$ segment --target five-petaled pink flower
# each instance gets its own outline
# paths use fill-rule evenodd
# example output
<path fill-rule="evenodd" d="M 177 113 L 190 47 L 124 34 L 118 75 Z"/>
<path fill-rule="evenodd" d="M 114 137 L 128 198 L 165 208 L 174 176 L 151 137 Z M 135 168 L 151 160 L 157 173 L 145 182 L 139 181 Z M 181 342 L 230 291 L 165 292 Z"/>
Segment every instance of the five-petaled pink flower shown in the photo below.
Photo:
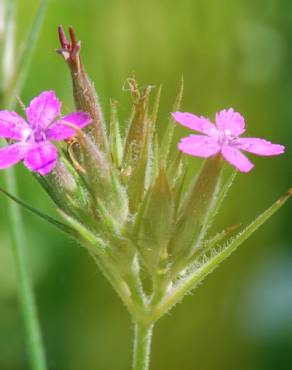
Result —
<path fill-rule="evenodd" d="M 61 103 L 58 99 L 53 91 L 45 91 L 31 101 L 29 106 L 26 110 L 27 122 L 15 112 L 4 110 L 0 112 L 0 137 L 12 140 L 12 144 L 0 149 L 0 170 L 9 167 L 23 160 L 25 165 L 30 169 L 42 175 L 45 175 L 52 171 L 57 162 L 58 156 L 57 148 L 51 142 L 52 140 L 61 141 L 68 139 L 75 135 L 76 131 L 68 125 L 72 124 L 76 126 L 82 128 L 92 122 L 89 114 L 82 112 L 75 112 L 60 118 L 61 108 Z"/>
<path fill-rule="evenodd" d="M 172 114 L 173 118 L 182 125 L 187 127 L 204 135 L 191 135 L 181 139 L 178 149 L 185 153 L 195 156 L 206 158 L 221 153 L 225 160 L 242 172 L 249 172 L 254 166 L 245 155 L 240 152 L 243 150 L 261 156 L 270 156 L 283 154 L 285 150 L 284 146 L 272 143 L 263 139 L 257 138 L 239 137 L 245 130 L 245 122 L 243 117 L 231 108 L 227 110 L 223 110 L 216 114 L 216 124 L 211 123 L 206 117 L 199 117 L 190 113 L 176 112 Z"/>

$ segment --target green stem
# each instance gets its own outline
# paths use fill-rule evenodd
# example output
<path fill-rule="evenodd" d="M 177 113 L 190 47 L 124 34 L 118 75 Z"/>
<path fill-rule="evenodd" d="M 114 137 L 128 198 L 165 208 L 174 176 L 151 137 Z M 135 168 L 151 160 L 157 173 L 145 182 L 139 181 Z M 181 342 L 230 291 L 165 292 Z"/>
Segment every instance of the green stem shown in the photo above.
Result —
<path fill-rule="evenodd" d="M 144 325 L 136 322 L 134 329 L 134 340 L 133 361 L 133 365 L 132 370 L 149 370 L 150 360 L 151 340 L 152 334 L 153 326 L 152 324 L 148 325 Z"/>
<path fill-rule="evenodd" d="M 10 220 L 12 239 L 12 244 L 20 301 L 28 345 L 31 368 L 34 370 L 47 370 L 41 334 L 33 291 L 32 282 L 30 278 L 28 262 L 28 257 L 25 249 L 26 245 L 24 228 L 21 213 L 17 204 L 13 202 L 8 202 L 8 212 Z M 14 109 L 15 101 L 15 95 L 19 94 L 23 86 L 28 73 L 32 56 L 43 20 L 48 0 L 41 0 L 39 9 L 24 49 L 21 60 L 18 66 L 20 68 L 15 68 L 15 48 L 14 44 L 16 19 L 16 0 L 10 0 L 4 3 L 8 6 L 5 15 L 6 26 L 3 44 L 0 45 L 2 52 L 1 56 L 0 77 L 1 82 L 0 89 L 0 106 L 5 105 L 6 109 Z M 15 174 L 13 168 L 5 171 L 5 179 L 7 189 L 17 196 L 17 187 Z M 13 80 L 12 89 L 8 87 Z"/>
<path fill-rule="evenodd" d="M 21 215 L 17 204 L 13 202 L 8 202 L 8 208 L 12 232 L 12 244 L 18 285 L 19 295 L 27 338 L 31 364 L 33 370 L 46 370 L 45 357 L 37 313 L 35 301 L 33 293 L 32 283 L 30 278 L 27 254 L 24 247 L 26 245 L 25 236 Z M 13 168 L 5 171 L 6 186 L 15 194 L 17 193 L 15 178 Z"/>

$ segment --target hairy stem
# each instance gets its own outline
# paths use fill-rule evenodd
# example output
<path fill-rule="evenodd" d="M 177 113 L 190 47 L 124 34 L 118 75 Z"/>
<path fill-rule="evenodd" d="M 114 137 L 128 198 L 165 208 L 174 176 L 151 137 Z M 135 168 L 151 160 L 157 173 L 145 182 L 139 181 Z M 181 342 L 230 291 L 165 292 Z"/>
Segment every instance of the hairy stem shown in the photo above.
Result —
<path fill-rule="evenodd" d="M 134 329 L 134 338 L 133 361 L 133 365 L 132 370 L 148 370 L 150 365 L 150 359 L 151 341 L 153 326 L 152 324 L 148 325 L 141 324 L 136 322 Z"/>

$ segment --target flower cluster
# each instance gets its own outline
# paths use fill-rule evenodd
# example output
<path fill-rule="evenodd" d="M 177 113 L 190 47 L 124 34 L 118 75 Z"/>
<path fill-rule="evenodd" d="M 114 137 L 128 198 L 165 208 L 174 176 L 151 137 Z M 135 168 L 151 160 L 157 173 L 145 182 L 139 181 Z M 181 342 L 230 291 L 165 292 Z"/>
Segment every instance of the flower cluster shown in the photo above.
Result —
<path fill-rule="evenodd" d="M 236 235 L 229 238 L 235 227 L 230 227 L 210 237 L 208 231 L 234 178 L 235 171 L 225 176 L 226 171 L 225 160 L 241 172 L 249 172 L 254 166 L 241 151 L 245 151 L 262 156 L 278 155 L 284 153 L 285 147 L 259 138 L 239 137 L 246 131 L 243 117 L 232 109 L 224 110 L 216 114 L 216 124 L 211 123 L 208 119 L 179 111 L 183 88 L 179 91 L 174 108 L 163 137 L 159 137 L 157 127 L 160 90 L 156 94 L 153 105 L 149 103 L 152 86 L 140 89 L 134 77 L 127 80 L 133 101 L 131 117 L 127 120 L 128 126 L 124 136 L 121 132 L 116 104 L 112 102 L 110 123 L 106 125 L 96 92 L 80 59 L 80 46 L 71 27 L 69 42 L 60 26 L 59 35 L 61 47 L 58 51 L 65 61 L 71 74 L 74 98 L 77 112 L 60 117 L 61 104 L 53 91 L 45 91 L 32 100 L 26 111 L 27 121 L 14 112 L 0 110 L 0 137 L 8 139 L 8 145 L 0 150 L 0 169 L 7 168 L 22 160 L 27 167 L 42 176 L 36 176 L 56 204 L 66 222 L 62 223 L 49 217 L 44 217 L 79 241 L 90 253 L 124 303 L 137 326 L 151 330 L 153 324 L 179 301 L 272 215 L 291 196 L 291 190 L 247 227 Z M 199 133 L 182 139 L 178 145 L 179 151 L 172 151 L 174 137 L 175 121 Z M 188 162 L 181 152 L 205 159 L 199 172 L 189 181 L 191 170 Z M 62 141 L 73 138 L 62 145 L 60 153 L 50 141 Z M 223 247 L 217 244 L 224 240 Z"/>
<path fill-rule="evenodd" d="M 125 305 L 135 324 L 136 343 L 134 350 L 133 370 L 148 369 L 151 333 L 154 323 L 193 289 L 276 211 L 281 207 L 292 194 L 291 190 L 236 235 L 229 236 L 236 228 L 232 226 L 212 236 L 207 234 L 234 179 L 235 171 L 226 176 L 225 160 L 241 172 L 249 172 L 254 166 L 241 151 L 263 156 L 272 156 L 284 153 L 285 147 L 259 138 L 240 137 L 245 131 L 245 119 L 231 108 L 217 113 L 215 125 L 206 118 L 179 111 L 183 89 L 182 85 L 164 135 L 160 140 L 157 128 L 160 88 L 156 94 L 153 105 L 149 104 L 152 86 L 140 89 L 134 77 L 127 80 L 133 101 L 131 117 L 127 120 L 128 126 L 124 136 L 121 132 L 116 104 L 112 102 L 110 123 L 106 124 L 95 89 L 86 72 L 80 57 L 80 43 L 76 39 L 73 29 L 69 28 L 70 42 L 66 38 L 63 28 L 59 26 L 59 38 L 61 47 L 58 51 L 65 61 L 71 74 L 76 111 L 61 117 L 61 104 L 53 91 L 46 91 L 34 98 L 26 109 L 26 120 L 13 111 L 0 110 L 0 138 L 7 139 L 7 145 L 0 149 L 0 169 L 4 169 L 22 161 L 31 170 L 37 173 L 37 179 L 54 201 L 66 223 L 53 219 L 7 193 L 10 197 L 67 233 L 87 249 Z M 181 139 L 178 145 L 179 152 L 171 150 L 174 137 L 175 121 L 197 133 Z M 182 152 L 205 159 L 198 173 L 189 181 L 189 174 L 192 170 Z M 62 142 L 60 151 L 51 141 Z"/>

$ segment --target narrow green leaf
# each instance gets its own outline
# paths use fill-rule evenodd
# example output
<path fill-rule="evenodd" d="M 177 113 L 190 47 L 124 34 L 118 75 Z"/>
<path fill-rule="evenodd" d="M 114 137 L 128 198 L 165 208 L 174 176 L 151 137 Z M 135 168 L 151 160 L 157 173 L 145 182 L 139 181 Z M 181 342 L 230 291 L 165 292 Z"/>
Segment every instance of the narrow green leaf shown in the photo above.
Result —
<path fill-rule="evenodd" d="M 171 116 L 168 123 L 168 125 L 164 134 L 161 145 L 161 160 L 165 161 L 165 163 L 167 163 L 169 159 L 170 155 L 170 151 L 174 133 L 175 127 L 175 121 L 174 121 Z M 184 87 L 184 82 L 182 77 L 179 92 L 176 98 L 173 108 L 173 112 L 178 111 L 180 108 L 181 103 L 183 95 Z"/>
<path fill-rule="evenodd" d="M 112 155 L 113 162 L 116 168 L 120 168 L 122 162 L 123 152 L 123 145 L 120 130 L 120 126 L 118 118 L 117 109 L 117 102 L 115 101 L 111 101 L 111 113 L 110 126 L 109 139 L 110 151 Z"/>
<path fill-rule="evenodd" d="M 247 239 L 260 227 L 281 207 L 282 207 L 292 194 L 292 189 L 288 189 L 290 190 L 285 194 L 269 208 L 255 219 L 255 221 L 250 224 L 242 231 L 232 238 L 220 249 L 214 252 L 210 257 L 206 257 L 200 265 L 195 264 L 190 274 L 182 279 L 165 299 L 158 308 L 156 313 L 157 319 L 168 311 L 184 297 L 184 295 L 188 293 L 199 285 L 206 276 L 212 272 L 222 262 L 228 257 Z"/>
<path fill-rule="evenodd" d="M 145 188 L 148 189 L 153 183 L 158 175 L 159 171 L 160 162 L 159 151 L 160 151 L 159 144 L 158 135 L 156 131 L 157 118 L 160 101 L 162 86 L 160 85 L 156 93 L 152 110 L 152 112 L 149 117 L 150 121 L 148 130 L 149 130 L 147 139 L 148 143 L 147 165 L 145 177 Z"/>
<path fill-rule="evenodd" d="M 152 151 L 152 155 L 151 174 L 151 178 L 150 182 L 152 183 L 157 178 L 159 171 L 160 162 L 160 158 L 159 143 L 157 134 L 155 134 L 152 143 L 152 148 L 151 146 Z"/>
<path fill-rule="evenodd" d="M 198 249 L 188 262 L 188 264 L 193 263 L 198 260 L 202 257 L 207 253 L 218 246 L 218 243 L 228 236 L 236 229 L 240 226 L 238 223 L 237 225 L 233 225 L 221 231 L 216 234 L 211 238 L 207 240 L 202 242 Z"/>
<path fill-rule="evenodd" d="M 59 211 L 59 212 L 66 221 L 70 224 L 72 228 L 78 236 L 77 238 L 80 242 L 80 237 L 89 249 L 89 250 L 95 254 L 99 254 L 104 255 L 106 246 L 103 240 L 98 236 L 93 233 L 84 226 L 79 222 L 64 212 L 60 210 Z"/>
<path fill-rule="evenodd" d="M 168 175 L 171 180 L 171 184 L 173 188 L 175 188 L 177 183 L 180 183 L 180 180 L 182 176 L 185 171 L 185 167 L 183 161 L 183 154 L 181 151 L 177 151 L 177 153 L 175 157 L 170 164 L 167 171 Z"/>
<path fill-rule="evenodd" d="M 154 102 L 152 111 L 151 116 L 150 115 L 151 121 L 152 131 L 154 131 L 154 128 L 157 122 L 158 113 L 160 101 L 162 88 L 162 85 L 160 85 L 157 91 Z"/>
<path fill-rule="evenodd" d="M 183 190 L 185 186 L 186 182 L 187 174 L 188 172 L 186 168 L 183 168 L 180 174 L 180 175 L 175 182 L 173 192 L 174 190 L 175 206 L 175 218 L 176 220 L 179 213 L 180 205 L 182 201 L 183 197 Z"/>
<path fill-rule="evenodd" d="M 76 233 L 74 229 L 63 223 L 36 209 L 25 202 L 12 195 L 6 191 L 4 189 L 0 188 L 0 192 L 1 192 L 14 201 L 26 209 L 57 228 L 63 232 L 70 235 L 71 237 L 75 237 Z"/>

